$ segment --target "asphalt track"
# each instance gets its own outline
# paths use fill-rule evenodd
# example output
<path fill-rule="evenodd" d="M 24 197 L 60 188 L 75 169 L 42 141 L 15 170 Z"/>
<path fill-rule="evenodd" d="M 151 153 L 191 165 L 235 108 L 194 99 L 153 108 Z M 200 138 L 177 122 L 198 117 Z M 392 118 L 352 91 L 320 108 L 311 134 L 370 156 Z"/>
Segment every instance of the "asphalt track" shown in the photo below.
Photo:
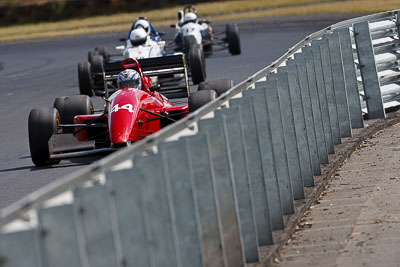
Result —
<path fill-rule="evenodd" d="M 27 127 L 28 114 L 32 108 L 52 106 L 54 98 L 78 93 L 77 70 L 77 63 L 85 59 L 88 51 L 99 45 L 107 47 L 111 52 L 118 43 L 118 39 L 127 33 L 119 33 L 101 34 L 45 40 L 0 44 L 0 175 L 0 210 L 44 185 L 79 169 L 97 159 L 97 157 L 64 160 L 60 164 L 44 168 L 35 167 L 30 158 Z M 240 56 L 230 56 L 227 51 L 219 52 L 207 59 L 207 79 L 231 78 L 238 83 L 278 58 L 290 47 L 308 35 L 345 18 L 337 15 L 313 18 L 306 17 L 273 19 L 261 19 L 239 22 L 242 51 Z M 99 110 L 102 106 L 101 99 L 92 99 Z M 218 24 L 214 27 L 217 32 L 223 28 L 222 24 Z M 173 33 L 173 29 L 165 29 L 165 31 Z M 166 35 L 167 39 L 171 37 L 171 33 Z"/>

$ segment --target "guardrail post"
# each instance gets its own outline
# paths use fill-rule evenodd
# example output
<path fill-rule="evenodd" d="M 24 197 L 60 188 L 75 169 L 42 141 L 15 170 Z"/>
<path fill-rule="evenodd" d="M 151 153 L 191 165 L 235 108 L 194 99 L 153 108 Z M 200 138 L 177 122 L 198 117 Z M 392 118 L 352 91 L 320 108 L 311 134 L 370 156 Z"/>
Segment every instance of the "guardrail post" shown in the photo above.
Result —
<path fill-rule="evenodd" d="M 161 143 L 159 146 L 159 152 L 162 156 L 167 180 L 167 186 L 173 206 L 177 236 L 178 245 L 180 253 L 181 266 L 203 266 L 200 234 L 198 233 L 199 226 L 196 219 L 199 217 L 198 210 L 195 204 L 194 193 L 194 177 L 189 165 L 188 157 L 190 156 L 185 145 L 185 141 L 181 139 L 177 141 Z"/>
<path fill-rule="evenodd" d="M 296 66 L 299 81 L 299 85 L 302 101 L 305 119 L 305 123 L 306 127 L 308 141 L 313 173 L 315 175 L 320 175 L 321 173 L 320 159 L 319 159 L 315 127 L 314 122 L 311 101 L 309 88 L 307 75 L 306 64 L 304 59 L 298 59 L 294 60 L 287 60 L 288 65 L 292 65 Z M 310 185 L 313 186 L 314 184 Z"/>
<path fill-rule="evenodd" d="M 247 263 L 259 261 L 258 246 L 258 239 L 256 227 L 254 210 L 252 200 L 252 190 L 249 178 L 248 163 L 249 160 L 245 150 L 245 138 L 243 132 L 240 108 L 240 106 L 217 110 L 215 113 L 215 117 L 225 117 L 229 150 L 231 156 L 233 172 L 233 175 L 238 203 L 239 216 L 240 220 L 242 237 L 246 261 Z M 265 211 L 268 222 L 267 229 L 263 229 L 263 235 L 266 235 L 267 244 L 272 244 L 272 228 L 270 222 L 269 205 Z"/>
<path fill-rule="evenodd" d="M 276 200 L 279 196 L 279 192 L 273 192 L 274 188 L 267 185 L 266 181 L 270 179 L 265 171 L 263 160 L 265 158 L 264 153 L 268 153 L 261 145 L 261 134 L 257 126 L 254 107 L 251 95 L 245 95 L 241 98 L 231 99 L 229 102 L 230 107 L 240 106 L 241 112 L 241 121 L 245 138 L 245 150 L 249 160 L 248 165 L 249 177 L 251 185 L 253 201 L 259 243 L 260 247 L 269 244 L 268 237 L 265 229 L 268 229 L 268 217 L 266 212 L 269 207 L 272 230 L 283 229 L 284 225 L 283 222 L 282 207 L 280 201 L 276 203 Z"/>
<path fill-rule="evenodd" d="M 326 146 L 325 135 L 323 126 L 322 121 L 321 109 L 320 105 L 315 73 L 314 64 L 310 47 L 304 47 L 302 53 L 295 54 L 295 59 L 300 59 L 300 58 L 304 59 L 306 63 L 306 67 L 310 96 L 314 122 L 316 134 L 316 138 L 318 147 L 318 153 L 321 164 L 325 164 L 329 163 L 328 160 L 328 154 Z"/>
<path fill-rule="evenodd" d="M 400 11 L 397 11 L 396 14 L 396 21 L 398 36 L 400 36 Z"/>
<path fill-rule="evenodd" d="M 333 143 L 336 144 L 340 144 L 341 142 L 340 127 L 338 119 L 338 114 L 336 102 L 336 98 L 334 89 L 331 64 L 329 50 L 328 41 L 325 37 L 324 39 L 320 40 L 313 41 L 313 44 L 318 45 L 320 48 L 323 76 L 324 84 L 325 82 L 326 95 L 328 106 L 330 121 L 330 125 L 332 133 Z"/>
<path fill-rule="evenodd" d="M 73 208 L 73 205 L 69 204 L 68 205 L 64 205 L 46 208 L 40 208 L 37 210 L 39 226 L 38 230 L 43 234 L 40 235 L 43 245 L 43 256 L 46 258 L 47 266 L 54 266 L 65 267 L 76 266 L 78 267 L 83 265 L 80 260 L 80 255 L 76 229 L 75 224 L 75 216 Z"/>
<path fill-rule="evenodd" d="M 197 203 L 199 215 L 199 223 L 202 243 L 202 247 L 205 266 L 210 266 L 227 267 L 227 262 L 226 253 L 221 224 L 220 210 L 218 202 L 215 178 L 212 169 L 212 162 L 209 147 L 209 142 L 207 134 L 198 133 L 197 135 L 185 137 L 184 138 L 189 157 L 189 166 L 193 173 L 195 192 L 195 202 Z"/>
<path fill-rule="evenodd" d="M 290 177 L 292 186 L 293 194 L 295 200 L 304 198 L 304 185 L 301 172 L 299 156 L 297 143 L 294 123 L 292 106 L 289 89 L 289 85 L 287 73 L 278 71 L 278 73 L 269 74 L 267 77 L 268 80 L 277 80 L 277 89 L 279 100 L 279 104 L 281 112 L 284 134 L 286 151 Z M 273 115 L 274 117 L 274 112 L 269 115 Z"/>
<path fill-rule="evenodd" d="M 0 243 L 0 259 L 2 263 L 0 267 L 42 267 L 43 265 L 41 257 L 39 254 L 40 249 L 39 246 L 38 233 L 37 229 L 32 229 L 15 232 L 1 234 Z"/>
<path fill-rule="evenodd" d="M 261 153 L 261 157 L 265 186 L 267 191 L 267 195 L 270 213 L 273 226 L 273 229 L 284 229 L 283 214 L 276 169 L 276 163 L 274 158 L 270 124 L 266 104 L 265 88 L 258 88 L 256 83 L 256 90 L 245 90 L 243 93 L 246 98 L 249 94 L 251 97 L 254 110 L 253 116 L 255 120 L 258 136 L 258 140 Z"/>
<path fill-rule="evenodd" d="M 347 91 L 344 74 L 344 71 L 342 57 L 342 53 L 340 45 L 340 41 L 338 33 L 334 33 L 327 36 L 330 54 L 330 59 L 332 68 L 333 78 L 338 116 L 341 137 L 352 137 L 352 132 Z"/>
<path fill-rule="evenodd" d="M 177 241 L 175 219 L 174 214 L 172 209 L 165 177 L 166 175 L 161 154 L 135 157 L 134 162 L 134 169 L 136 172 L 136 178 L 140 181 L 142 193 L 142 201 L 146 230 L 146 234 L 148 241 L 152 266 L 177 266 L 179 259 L 179 252 L 176 246 Z M 142 166 L 152 166 L 148 168 Z"/>
<path fill-rule="evenodd" d="M 288 65 L 289 66 L 279 68 L 283 71 L 286 71 L 288 76 L 288 82 L 293 113 L 294 123 L 297 143 L 299 156 L 300 166 L 302 179 L 305 186 L 309 187 L 314 185 L 314 180 L 313 176 L 308 142 L 306 128 L 305 123 L 305 119 L 302 100 L 299 85 L 297 74 L 297 70 L 296 66 Z"/>
<path fill-rule="evenodd" d="M 110 209 L 116 223 L 115 227 L 119 230 L 115 232 L 118 237 L 121 248 L 121 261 L 123 266 L 151 266 L 150 257 L 150 250 L 148 242 L 149 237 L 146 235 L 145 216 L 142 204 L 143 195 L 142 186 L 134 168 L 106 173 L 107 185 L 109 196 Z"/>
<path fill-rule="evenodd" d="M 90 187 L 77 187 L 74 191 L 74 198 L 75 210 L 79 211 L 78 220 L 81 225 L 76 225 L 82 229 L 83 229 L 86 248 L 86 252 L 89 265 L 102 267 L 111 266 L 119 266 L 116 256 L 111 219 L 108 207 L 106 187 L 103 185 L 97 184 Z"/>
<path fill-rule="evenodd" d="M 250 90 L 244 91 L 244 95 L 249 94 L 251 97 L 254 109 L 254 114 L 259 140 L 259 144 L 261 151 L 261 157 L 263 164 L 263 169 L 268 200 L 271 214 L 273 214 L 272 218 L 273 224 L 279 226 L 273 229 L 284 229 L 283 212 L 277 174 L 276 163 L 273 150 L 273 144 L 271 132 L 271 126 L 266 103 L 266 94 L 264 86 L 260 87 L 258 86 L 262 83 L 256 83 L 255 90 Z"/>
<path fill-rule="evenodd" d="M 330 116 L 329 112 L 327 96 L 326 92 L 324 79 L 322 66 L 320 49 L 319 45 L 312 43 L 311 50 L 313 58 L 318 93 L 320 105 L 322 119 L 322 123 L 324 131 L 325 137 L 326 147 L 328 154 L 334 154 L 334 146 L 331 127 Z"/>
<path fill-rule="evenodd" d="M 227 144 L 227 132 L 225 122 L 225 118 L 221 117 L 220 118 L 208 119 L 198 121 L 199 132 L 208 132 L 212 137 L 209 141 L 213 169 L 215 177 L 216 187 L 218 194 L 218 202 L 220 209 L 222 230 L 224 238 L 228 266 L 244 266 L 244 258 L 243 243 L 241 239 L 240 226 L 237 204 L 236 191 L 233 178 L 232 163 L 229 150 L 229 146 Z"/>
<path fill-rule="evenodd" d="M 285 215 L 294 213 L 294 202 L 291 176 L 290 178 L 285 142 L 284 131 L 278 93 L 278 84 L 276 79 L 265 83 L 266 96 L 267 104 L 267 108 L 270 124 L 274 155 L 276 164 L 276 168 L 283 213 Z"/>
<path fill-rule="evenodd" d="M 351 38 L 350 31 L 348 27 L 335 30 L 339 35 L 340 43 L 342 54 L 342 58 L 344 71 L 344 75 L 348 100 L 350 114 L 351 124 L 352 128 L 363 128 L 364 126 L 363 118 L 357 80 L 356 68 L 355 64 Z"/>
<path fill-rule="evenodd" d="M 366 20 L 365 22 L 361 22 L 353 24 L 354 37 L 357 49 L 357 53 L 358 57 L 364 92 L 366 97 L 366 101 L 369 119 L 385 118 L 386 116 L 385 111 L 383 105 L 382 97 L 380 87 L 380 83 L 377 70 L 371 37 L 369 29 L 369 24 Z"/>

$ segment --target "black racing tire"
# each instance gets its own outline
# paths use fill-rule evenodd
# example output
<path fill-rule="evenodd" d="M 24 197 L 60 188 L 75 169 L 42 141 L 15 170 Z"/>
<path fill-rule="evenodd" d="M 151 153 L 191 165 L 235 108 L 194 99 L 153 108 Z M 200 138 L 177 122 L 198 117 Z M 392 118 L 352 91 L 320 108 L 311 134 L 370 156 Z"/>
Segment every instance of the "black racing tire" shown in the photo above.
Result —
<path fill-rule="evenodd" d="M 204 54 L 202 48 L 202 46 L 198 45 L 193 45 L 189 51 L 189 63 L 192 80 L 194 84 L 198 84 L 205 80 L 206 78 L 206 74 L 205 63 Z"/>
<path fill-rule="evenodd" d="M 94 74 L 102 74 L 104 71 L 104 61 L 102 56 L 100 55 L 94 55 L 91 62 L 91 72 Z"/>
<path fill-rule="evenodd" d="M 84 95 L 93 96 L 93 83 L 91 71 L 91 64 L 88 62 L 80 62 L 78 65 L 78 76 L 79 90 L 81 95 Z"/>
<path fill-rule="evenodd" d="M 198 45 L 196 39 L 193 35 L 187 35 L 189 36 L 185 36 L 183 40 L 183 52 L 186 54 L 188 54 L 190 50 L 193 46 Z"/>
<path fill-rule="evenodd" d="M 102 56 L 104 61 L 108 61 L 110 56 L 109 55 L 109 54 L 106 48 L 104 47 L 96 47 L 95 50 L 96 51 Z"/>
<path fill-rule="evenodd" d="M 226 39 L 228 43 L 228 48 L 229 52 L 233 55 L 240 55 L 241 53 L 241 49 L 239 33 L 238 27 L 236 23 L 234 24 L 227 24 L 226 27 Z"/>
<path fill-rule="evenodd" d="M 217 95 L 215 91 L 211 90 L 205 90 L 201 91 L 197 91 L 193 93 L 189 96 L 188 102 L 189 108 L 189 112 L 193 112 L 201 107 L 206 104 L 216 99 Z"/>
<path fill-rule="evenodd" d="M 28 122 L 29 148 L 30 147 L 31 158 L 33 162 L 36 166 L 42 166 L 59 163 L 59 160 L 51 160 L 50 155 L 52 150 L 49 143 L 50 138 L 57 132 L 57 126 L 60 122 L 59 112 L 54 108 L 40 108 L 38 109 L 34 109 L 30 111 Z"/>
<path fill-rule="evenodd" d="M 234 81 L 230 79 L 221 79 L 219 80 L 207 81 L 201 82 L 198 86 L 198 91 L 209 90 L 214 90 L 217 94 L 217 96 L 220 96 L 234 86 Z"/>
<path fill-rule="evenodd" d="M 53 105 L 54 108 L 57 109 L 60 115 L 61 124 L 74 124 L 74 117 L 77 115 L 88 115 L 93 114 L 93 109 L 94 111 L 93 105 L 89 96 L 85 95 L 75 95 L 71 96 L 67 96 L 56 98 Z M 63 133 L 73 133 L 75 128 L 70 127 L 63 129 Z"/>
<path fill-rule="evenodd" d="M 88 54 L 88 62 L 92 63 L 93 58 L 94 56 L 98 56 L 100 55 L 98 51 L 89 51 Z"/>

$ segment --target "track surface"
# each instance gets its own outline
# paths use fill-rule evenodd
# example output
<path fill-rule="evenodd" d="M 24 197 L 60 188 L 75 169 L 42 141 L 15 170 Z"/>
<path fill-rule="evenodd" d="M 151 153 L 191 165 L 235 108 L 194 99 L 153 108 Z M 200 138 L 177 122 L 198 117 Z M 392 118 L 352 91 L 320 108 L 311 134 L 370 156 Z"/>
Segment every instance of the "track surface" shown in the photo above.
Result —
<path fill-rule="evenodd" d="M 86 59 L 87 51 L 91 50 L 96 46 L 105 46 L 112 52 L 120 37 L 127 33 L 103 34 L 47 40 L 0 44 L 0 156 L 0 210 L 37 189 L 96 160 L 96 157 L 63 161 L 58 165 L 46 168 L 38 168 L 33 165 L 30 158 L 28 139 L 27 124 L 28 115 L 31 109 L 39 107 L 50 107 L 56 97 L 78 94 L 77 71 L 77 63 Z M 239 22 L 240 33 L 242 46 L 242 55 L 234 57 L 230 56 L 227 51 L 219 52 L 207 59 L 207 69 L 208 79 L 232 78 L 236 83 L 241 81 L 272 62 L 282 55 L 286 50 L 309 34 L 343 19 L 335 16 L 328 19 L 309 20 L 301 17 L 297 20 L 292 18 L 289 24 L 286 19 L 276 20 L 260 20 Z M 102 102 L 98 99 L 92 99 L 99 110 L 102 106 Z M 213 27 L 216 31 L 224 29 L 223 24 Z M 172 33 L 173 29 L 164 29 Z M 166 37 L 172 38 L 169 33 Z"/>

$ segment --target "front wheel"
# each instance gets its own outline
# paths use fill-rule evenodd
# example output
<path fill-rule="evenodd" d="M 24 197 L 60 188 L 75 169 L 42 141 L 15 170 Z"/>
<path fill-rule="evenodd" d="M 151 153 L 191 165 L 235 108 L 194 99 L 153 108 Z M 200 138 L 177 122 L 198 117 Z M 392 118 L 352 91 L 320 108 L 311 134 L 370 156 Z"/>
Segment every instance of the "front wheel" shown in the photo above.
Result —
<path fill-rule="evenodd" d="M 81 95 L 84 95 L 93 96 L 93 84 L 91 70 L 91 64 L 88 62 L 82 62 L 78 64 L 78 76 L 79 90 Z"/>
<path fill-rule="evenodd" d="M 237 24 L 227 24 L 226 27 L 226 39 L 228 43 L 228 48 L 229 52 L 233 55 L 240 55 L 241 53 L 241 48 L 239 34 L 238 28 Z"/>
<path fill-rule="evenodd" d="M 91 64 L 91 71 L 93 79 L 93 87 L 92 91 L 101 90 L 105 90 L 104 77 L 104 61 L 102 56 L 98 55 L 97 55 L 93 57 Z"/>
<path fill-rule="evenodd" d="M 57 125 L 60 124 L 60 117 L 58 111 L 54 108 L 40 108 L 38 109 L 34 109 L 30 111 L 28 122 L 29 144 L 31 156 L 33 163 L 37 166 L 41 166 L 59 163 L 59 160 L 51 160 L 50 157 L 52 149 L 49 143 L 50 138 L 56 133 L 57 129 Z"/>
<path fill-rule="evenodd" d="M 201 46 L 199 45 L 195 45 L 190 48 L 189 53 L 189 63 L 192 80 L 194 84 L 198 84 L 206 79 L 205 61 L 203 51 Z"/>

